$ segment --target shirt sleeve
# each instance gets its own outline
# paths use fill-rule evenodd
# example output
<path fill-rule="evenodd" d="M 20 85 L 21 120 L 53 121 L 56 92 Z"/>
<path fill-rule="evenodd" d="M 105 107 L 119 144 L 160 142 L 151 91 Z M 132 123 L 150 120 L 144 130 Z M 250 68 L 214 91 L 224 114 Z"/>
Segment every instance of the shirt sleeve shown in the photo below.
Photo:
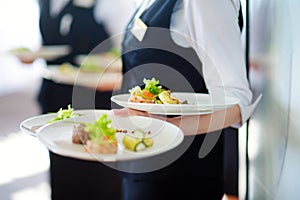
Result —
<path fill-rule="evenodd" d="M 96 21 L 97 21 L 104 24 L 107 30 L 111 36 L 117 48 L 121 48 L 121 44 L 125 30 L 126 27 L 137 7 L 137 1 L 135 0 L 98 0 L 95 7 L 94 14 Z"/>
<path fill-rule="evenodd" d="M 203 75 L 208 90 L 211 95 L 219 96 L 222 95 L 231 97 L 235 97 L 239 99 L 239 105 L 241 109 L 242 121 L 241 126 L 251 115 L 255 108 L 249 109 L 252 101 L 252 95 L 247 78 L 245 63 L 244 51 L 242 43 L 240 30 L 238 24 L 238 17 L 239 5 L 238 1 L 225 0 L 221 1 L 213 0 L 185 0 L 183 4 L 184 14 L 184 21 L 187 27 L 187 32 L 190 44 L 198 54 L 203 65 Z"/>

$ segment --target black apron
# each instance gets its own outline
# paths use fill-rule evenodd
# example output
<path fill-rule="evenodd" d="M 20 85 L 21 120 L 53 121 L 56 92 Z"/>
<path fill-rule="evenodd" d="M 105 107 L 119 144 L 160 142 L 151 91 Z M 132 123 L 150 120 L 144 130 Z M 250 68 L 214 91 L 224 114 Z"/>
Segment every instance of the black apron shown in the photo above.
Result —
<path fill-rule="evenodd" d="M 70 199 L 74 200 L 91 199 L 100 199 L 119 200 L 121 192 L 121 179 L 116 170 L 110 168 L 101 163 L 97 162 L 79 160 L 65 157 L 50 152 L 50 171 L 51 193 L 52 200 L 57 200 Z M 79 54 L 88 54 L 100 43 L 109 37 L 103 25 L 95 22 L 93 15 L 93 8 L 83 8 L 74 6 L 71 0 L 56 18 L 50 17 L 49 8 L 49 0 L 40 0 L 41 11 L 40 20 L 40 27 L 43 40 L 43 45 L 69 45 L 73 48 L 71 54 L 47 63 L 48 64 L 60 64 L 64 62 L 69 62 L 74 64 L 74 57 Z M 39 96 L 39 101 L 41 105 L 43 113 L 53 112 L 57 112 L 60 107 L 66 108 L 68 104 L 72 103 L 72 98 L 74 86 L 55 83 L 44 78 Z M 110 109 L 110 102 L 111 92 L 98 92 L 85 88 L 76 86 L 76 90 L 80 95 L 82 99 L 76 99 L 76 104 L 71 104 L 75 109 L 88 108 Z M 59 28 L 62 17 L 67 14 L 73 15 L 73 21 L 71 25 L 69 34 L 64 36 L 60 34 Z M 109 45 L 102 50 L 107 50 L 111 47 Z M 90 100 L 95 103 L 95 107 L 91 104 Z M 88 103 L 85 99 L 90 99 Z M 92 97 L 96 95 L 96 99 Z"/>
<path fill-rule="evenodd" d="M 161 84 L 175 91 L 204 93 L 208 93 L 202 75 L 202 66 L 195 51 L 191 48 L 183 48 L 174 43 L 169 30 L 171 16 L 176 0 L 157 0 L 140 17 L 147 26 L 152 28 L 148 28 L 141 43 L 129 30 L 133 27 L 134 19 L 129 23 L 127 32 L 124 38 L 122 60 L 123 58 L 123 79 L 122 92 L 126 94 L 131 87 L 138 85 L 142 85 L 143 78 L 150 78 L 155 77 L 159 80 Z M 174 162 L 166 167 L 155 171 L 144 173 L 123 173 L 123 198 L 127 200 L 148 199 L 221 199 L 223 192 L 223 133 L 209 154 L 203 158 L 198 158 L 199 150 L 203 142 L 205 135 L 201 135 L 185 137 L 183 143 L 173 150 L 148 160 L 129 162 L 128 167 L 145 163 L 152 159 L 154 163 L 156 159 L 167 159 L 179 152 L 187 146 L 190 146 L 185 153 Z M 221 134 L 217 132 L 211 134 Z"/>
<path fill-rule="evenodd" d="M 86 54 L 97 51 L 97 53 L 104 51 L 108 51 L 111 47 L 111 42 L 107 42 L 99 48 L 94 49 L 96 46 L 109 37 L 108 33 L 105 29 L 104 24 L 100 24 L 96 22 L 93 16 L 93 7 L 89 8 L 86 8 L 75 6 L 72 0 L 68 3 L 58 15 L 54 17 L 50 16 L 50 0 L 40 0 L 40 29 L 43 41 L 43 45 L 69 45 L 72 49 L 70 55 L 64 56 L 52 61 L 48 61 L 47 64 L 53 64 L 58 65 L 67 62 L 76 65 L 74 60 L 76 55 Z M 112 94 L 111 92 L 95 92 L 95 90 L 89 89 L 82 87 L 55 83 L 49 80 L 43 79 L 42 86 L 39 93 L 38 100 L 42 109 L 42 113 L 55 112 L 61 107 L 66 108 L 68 104 L 72 104 L 73 108 L 78 109 L 99 108 L 110 109 L 110 98 Z M 72 16 L 72 20 L 69 31 L 66 35 L 60 33 L 61 20 L 68 15 Z M 73 90 L 76 91 L 76 97 L 74 97 L 72 102 Z"/>

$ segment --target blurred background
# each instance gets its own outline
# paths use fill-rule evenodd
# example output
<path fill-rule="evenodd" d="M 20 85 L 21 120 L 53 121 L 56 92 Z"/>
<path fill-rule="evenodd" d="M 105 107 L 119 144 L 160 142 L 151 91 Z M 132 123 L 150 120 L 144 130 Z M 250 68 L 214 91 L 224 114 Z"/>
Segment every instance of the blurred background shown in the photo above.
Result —
<path fill-rule="evenodd" d="M 299 13 L 300 1 L 290 0 L 283 1 L 279 0 L 242 0 L 245 15 L 245 6 L 248 2 L 249 25 L 248 29 L 250 80 L 255 96 L 262 93 L 263 98 L 247 127 L 241 128 L 240 141 L 240 199 L 255 199 L 259 200 L 270 199 L 286 199 L 290 200 L 299 199 L 300 193 L 300 175 L 299 171 L 300 165 L 300 123 L 299 125 L 300 109 L 299 104 L 300 100 L 299 89 L 300 43 L 299 38 L 300 32 Z M 41 71 L 45 66 L 44 60 L 37 60 L 31 65 L 22 64 L 16 57 L 8 53 L 11 49 L 25 46 L 35 50 L 41 44 L 38 25 L 38 6 L 36 0 L 0 0 L 0 128 L 0 200 L 36 199 L 45 200 L 50 200 L 50 191 L 48 183 L 48 171 L 49 167 L 48 152 L 35 138 L 19 131 L 19 124 L 25 119 L 40 114 L 35 98 L 40 84 Z"/>
<path fill-rule="evenodd" d="M 0 72 L 1 76 L 0 81 L 0 158 L 0 200 L 16 200 L 35 199 L 46 200 L 50 199 L 50 190 L 48 182 L 48 172 L 49 164 L 48 152 L 42 144 L 35 138 L 19 131 L 19 124 L 25 119 L 36 115 L 40 113 L 38 106 L 35 99 L 40 85 L 40 79 L 41 72 L 45 64 L 43 60 L 37 60 L 32 64 L 29 65 L 23 64 L 13 55 L 8 52 L 12 49 L 25 46 L 33 50 L 38 48 L 40 44 L 40 36 L 38 24 L 38 3 L 34 0 L 0 0 Z"/>

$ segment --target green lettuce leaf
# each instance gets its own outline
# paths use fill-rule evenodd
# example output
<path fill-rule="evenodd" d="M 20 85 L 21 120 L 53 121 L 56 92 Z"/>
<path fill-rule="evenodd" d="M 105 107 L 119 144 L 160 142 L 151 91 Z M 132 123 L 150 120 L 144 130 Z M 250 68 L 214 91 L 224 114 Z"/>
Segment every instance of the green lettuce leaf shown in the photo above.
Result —
<path fill-rule="evenodd" d="M 85 131 L 89 132 L 89 135 L 92 140 L 99 140 L 105 137 L 110 140 L 115 141 L 116 141 L 116 139 L 115 134 L 117 130 L 115 128 L 111 128 L 111 122 L 112 122 L 109 118 L 108 120 L 107 114 L 102 114 L 102 116 L 98 118 L 99 119 L 95 122 L 91 124 L 92 123 L 85 123 Z"/>
<path fill-rule="evenodd" d="M 65 119 L 70 118 L 75 116 L 79 116 L 79 115 L 74 113 L 74 109 L 72 108 L 70 104 L 69 104 L 67 109 L 62 109 L 61 107 L 57 113 L 57 114 L 58 115 L 51 120 L 47 122 L 50 123 Z"/>

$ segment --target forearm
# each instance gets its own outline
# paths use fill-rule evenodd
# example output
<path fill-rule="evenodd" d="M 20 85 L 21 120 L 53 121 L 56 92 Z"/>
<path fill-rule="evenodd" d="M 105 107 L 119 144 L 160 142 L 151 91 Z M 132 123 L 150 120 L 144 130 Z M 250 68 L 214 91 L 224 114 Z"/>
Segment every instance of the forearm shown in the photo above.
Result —
<path fill-rule="evenodd" d="M 150 114 L 146 112 L 133 109 L 126 108 L 120 109 L 114 109 L 113 111 L 115 115 L 122 116 L 131 116 L 129 115 L 151 117 L 165 121 L 173 124 L 181 128 L 185 135 L 205 134 L 211 132 L 222 129 L 241 122 L 242 121 L 240 109 L 239 105 L 236 105 L 229 108 L 211 113 L 212 114 L 200 115 L 188 115 L 172 118 L 167 118 L 163 116 L 155 115 Z"/>
<path fill-rule="evenodd" d="M 122 76 L 121 72 L 118 72 L 114 73 L 110 73 L 106 74 L 104 73 L 103 75 L 96 84 L 95 87 L 97 91 L 101 92 L 108 91 L 112 91 L 119 90 L 121 87 L 122 80 Z"/>
<path fill-rule="evenodd" d="M 238 105 L 235 105 L 235 106 L 209 114 L 204 115 L 190 116 L 184 116 L 176 118 L 167 118 L 167 121 L 174 124 L 182 129 L 185 135 L 203 134 L 206 133 L 211 132 L 225 128 L 237 123 L 241 123 L 241 118 L 240 109 Z"/>

